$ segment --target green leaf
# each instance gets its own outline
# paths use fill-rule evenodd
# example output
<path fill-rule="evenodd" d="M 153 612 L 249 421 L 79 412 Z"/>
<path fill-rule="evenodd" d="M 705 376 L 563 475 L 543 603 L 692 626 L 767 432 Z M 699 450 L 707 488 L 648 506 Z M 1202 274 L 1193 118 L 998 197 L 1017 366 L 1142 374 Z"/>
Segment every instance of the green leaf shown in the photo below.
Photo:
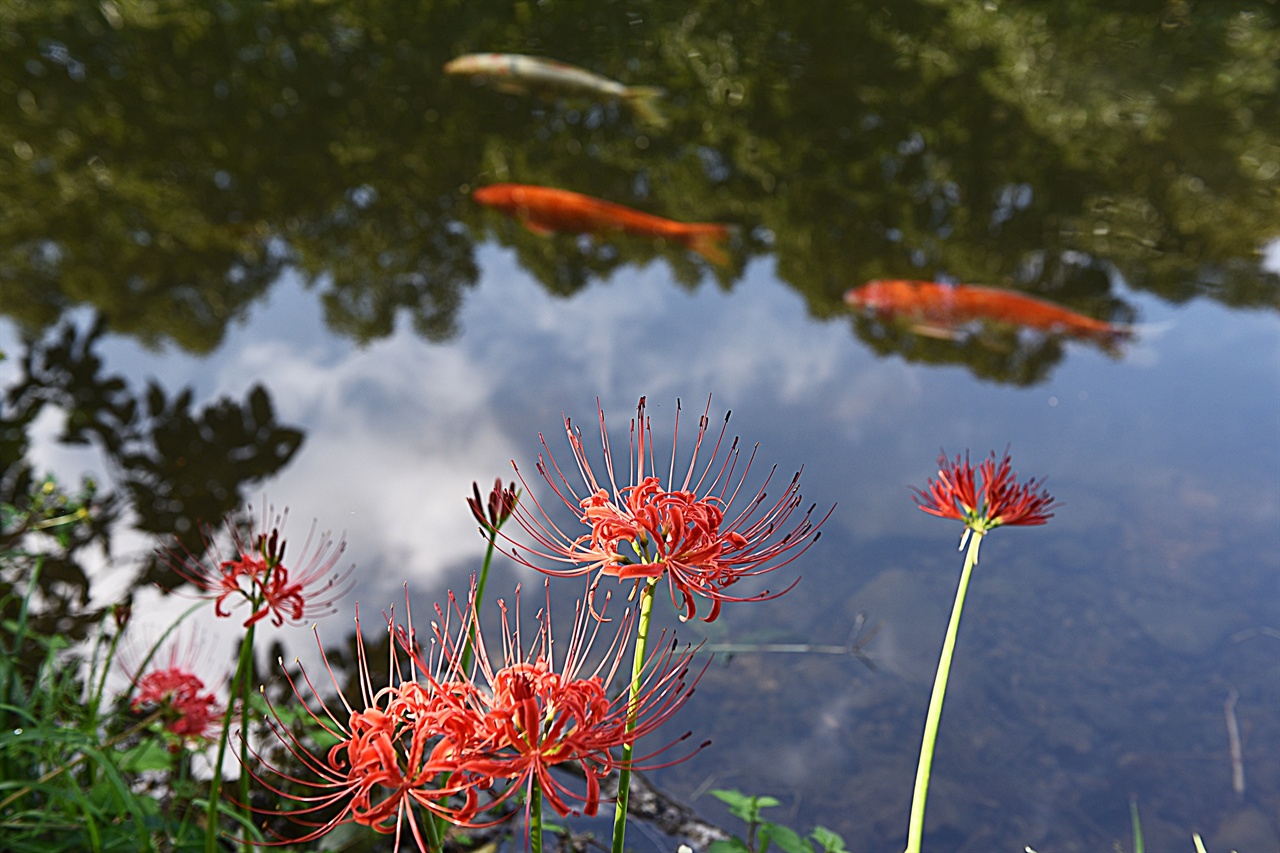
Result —
<path fill-rule="evenodd" d="M 714 789 L 709 792 L 717 798 L 728 805 L 731 809 L 735 807 L 746 803 L 750 798 L 738 791 L 725 789 Z"/>
<path fill-rule="evenodd" d="M 815 853 L 812 845 L 792 829 L 780 825 L 768 824 L 761 830 L 760 837 L 764 843 L 771 841 L 777 845 L 784 853 Z"/>
<path fill-rule="evenodd" d="M 848 853 L 844 840 L 840 835 L 822 826 L 814 827 L 814 829 L 810 836 L 818 844 L 824 848 L 827 853 Z"/>
<path fill-rule="evenodd" d="M 173 765 L 173 757 L 158 739 L 148 739 L 123 752 L 119 759 L 120 768 L 127 772 L 137 772 L 151 770 L 167 770 Z"/>
<path fill-rule="evenodd" d="M 712 843 L 707 849 L 707 853 L 750 853 L 749 849 L 743 840 L 735 837 L 727 840 L 718 840 Z"/>
<path fill-rule="evenodd" d="M 726 803 L 733 814 L 749 824 L 760 823 L 760 809 L 780 805 L 779 801 L 769 796 L 747 796 L 735 790 L 716 789 L 711 791 L 712 795 Z"/>

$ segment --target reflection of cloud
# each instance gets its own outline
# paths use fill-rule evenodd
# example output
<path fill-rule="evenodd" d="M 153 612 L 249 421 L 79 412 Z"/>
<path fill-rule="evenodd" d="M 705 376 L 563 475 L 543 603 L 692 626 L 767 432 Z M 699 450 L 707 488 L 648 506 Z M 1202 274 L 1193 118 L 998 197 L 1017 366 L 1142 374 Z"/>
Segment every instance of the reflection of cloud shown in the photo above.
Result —
<path fill-rule="evenodd" d="M 291 465 L 249 499 L 292 508 L 291 526 L 303 527 L 315 517 L 321 528 L 347 532 L 350 556 L 364 573 L 356 596 L 377 609 L 396 599 L 398 586 L 415 578 L 462 588 L 466 581 L 443 574 L 460 566 L 478 566 L 483 545 L 464 501 L 475 479 L 487 487 L 496 475 L 510 479 L 512 457 L 531 475 L 542 432 L 556 454 L 567 453 L 560 418 L 567 412 L 594 441 L 596 398 L 605 406 L 617 449 L 625 453 L 627 424 L 640 394 L 647 394 L 660 441 L 669 437 L 677 397 L 684 405 L 682 450 L 711 392 L 713 420 L 734 409 L 730 432 L 762 446 L 760 461 L 789 471 L 806 464 L 806 499 L 841 501 L 839 467 L 823 471 L 822 456 L 847 450 L 812 443 L 862 443 L 864 434 L 887 428 L 921 397 L 915 369 L 898 361 L 874 362 L 840 322 L 814 324 L 799 297 L 780 284 L 762 263 L 729 294 L 707 284 L 690 293 L 673 284 L 664 266 L 630 267 L 568 299 L 549 295 L 518 267 L 506 251 L 481 251 L 485 276 L 459 316 L 463 334 L 445 345 L 425 342 L 404 325 L 394 336 L 362 348 L 328 338 L 315 297 L 294 274 L 286 274 L 244 324 L 230 326 L 223 346 L 207 360 L 145 351 L 126 339 L 109 337 L 99 346 L 108 372 L 125 374 L 136 391 L 152 376 L 171 394 L 193 385 L 199 407 L 224 394 L 239 399 L 257 382 L 267 387 L 281 423 L 301 425 L 307 437 Z M 51 412 L 41 420 L 35 459 L 69 478 L 101 465 L 98 453 L 55 444 L 60 420 Z M 153 543 L 121 531 L 116 553 L 145 553 Z"/>
<path fill-rule="evenodd" d="M 551 296 L 514 268 L 507 252 L 482 255 L 487 276 L 462 313 L 463 336 L 445 345 L 427 343 L 406 330 L 363 349 L 349 348 L 337 354 L 253 332 L 273 324 L 270 315 L 257 318 L 220 366 L 220 392 L 241 395 L 251 380 L 269 387 L 282 422 L 305 424 L 308 436 L 298 457 L 270 487 L 270 499 L 347 532 L 355 559 L 395 567 L 395 575 L 366 580 L 379 586 L 378 602 L 408 578 L 442 579 L 447 567 L 478 563 L 482 545 L 464 501 L 474 479 L 489 485 L 498 474 L 509 479 L 513 457 L 531 472 L 541 431 L 557 455 L 565 448 L 560 413 L 568 413 L 593 440 L 596 396 L 605 407 L 617 447 L 626 449 L 626 426 L 640 394 L 648 394 L 656 429 L 668 435 L 676 397 L 682 398 L 691 431 L 710 391 L 715 419 L 729 407 L 783 404 L 785 413 L 733 418 L 746 441 L 764 440 L 767 460 L 796 449 L 765 435 L 788 428 L 787 418 L 807 420 L 813 428 L 858 438 L 863 422 L 885 423 L 920 397 L 908 367 L 871 370 L 843 324 L 816 326 L 805 315 L 802 301 L 765 275 L 753 276 L 730 295 L 706 286 L 691 294 L 674 287 L 660 268 L 630 269 L 569 299 Z"/>
<path fill-rule="evenodd" d="M 833 421 L 844 426 L 846 436 L 860 438 L 868 425 L 883 427 L 894 422 L 906 408 L 917 406 L 924 393 L 917 372 L 901 362 L 891 362 L 890 369 L 866 370 L 850 376 L 845 384 L 845 394 L 833 395 L 832 404 Z"/>
<path fill-rule="evenodd" d="M 363 351 L 352 350 L 332 364 L 320 364 L 295 349 L 270 343 L 248 346 L 227 370 L 259 377 L 272 389 L 282 420 L 307 424 L 307 439 L 297 458 L 269 489 L 272 501 L 318 517 L 321 525 L 345 529 L 355 556 L 378 549 L 397 566 L 397 577 L 376 579 L 388 591 L 410 578 L 436 575 L 442 565 L 479 555 L 481 541 L 465 501 L 474 479 L 488 484 L 497 475 L 509 476 L 510 441 L 489 414 L 495 405 L 490 376 L 496 366 L 470 359 L 459 347 L 430 348 L 407 333 Z"/>
<path fill-rule="evenodd" d="M 1280 239 L 1267 243 L 1263 249 L 1263 260 L 1261 265 L 1264 270 L 1274 273 L 1280 273 Z"/>

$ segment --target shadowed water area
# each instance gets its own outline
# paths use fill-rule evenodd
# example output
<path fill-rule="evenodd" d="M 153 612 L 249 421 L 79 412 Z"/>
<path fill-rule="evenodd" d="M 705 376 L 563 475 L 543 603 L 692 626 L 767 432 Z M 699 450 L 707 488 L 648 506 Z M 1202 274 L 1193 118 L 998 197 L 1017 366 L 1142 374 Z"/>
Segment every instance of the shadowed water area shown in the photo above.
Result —
<path fill-rule="evenodd" d="M 936 473 L 938 454 L 1009 452 L 1020 475 L 1043 477 L 1059 503 L 1047 526 L 993 531 L 969 593 L 933 768 L 926 850 L 1131 850 L 1130 799 L 1139 803 L 1147 850 L 1190 850 L 1197 830 L 1210 851 L 1280 850 L 1280 34 L 1274 2 L 1144 2 L 712 2 L 77 2 L 0 2 L 0 500 L 17 503 L 46 472 L 72 485 L 87 471 L 99 479 L 106 530 L 51 557 L 34 620 L 73 639 L 86 636 L 106 605 L 132 594 L 138 611 L 185 608 L 155 590 L 179 581 L 151 552 L 162 541 L 201 551 L 198 527 L 264 499 L 290 507 L 299 541 L 311 519 L 346 536 L 359 583 L 319 632 L 336 649 L 349 644 L 351 604 L 372 615 L 410 593 L 422 613 L 477 569 L 484 545 L 463 499 L 518 465 L 541 500 L 555 500 L 534 473 L 540 434 L 568 473 L 563 416 L 580 426 L 598 459 L 597 402 L 604 408 L 621 471 L 637 399 L 646 395 L 662 469 L 681 402 L 680 467 L 702 411 L 756 452 L 748 492 L 777 464 L 771 494 L 800 470 L 804 502 L 835 510 L 812 549 L 743 593 L 797 586 L 773 601 L 726 605 L 717 621 L 679 623 L 659 586 L 659 624 L 717 654 L 671 731 L 712 745 L 651 779 L 712 823 L 742 831 L 711 788 L 777 797 L 770 817 L 803 833 L 825 825 L 857 853 L 902 850 L 923 716 L 961 562 L 959 524 L 919 513 L 909 491 Z M 555 233 L 474 201 L 475 189 L 500 182 L 570 190 L 668 219 L 731 225 L 724 264 L 669 235 Z M 982 285 L 1046 301 L 1121 331 L 1106 340 L 1002 318 L 947 321 L 850 306 L 844 294 L 874 279 Z M 506 91 L 442 69 L 454 57 L 488 50 L 555 58 L 629 85 L 661 87 L 658 122 L 612 98 Z M 542 588 L 536 572 L 500 559 L 489 594 Z M 310 632 L 286 627 L 272 635 L 287 656 L 310 654 Z M 638 828 L 627 839 L 638 850 L 671 850 L 678 841 Z M 1228 721 L 1241 736 L 1234 767 Z"/>

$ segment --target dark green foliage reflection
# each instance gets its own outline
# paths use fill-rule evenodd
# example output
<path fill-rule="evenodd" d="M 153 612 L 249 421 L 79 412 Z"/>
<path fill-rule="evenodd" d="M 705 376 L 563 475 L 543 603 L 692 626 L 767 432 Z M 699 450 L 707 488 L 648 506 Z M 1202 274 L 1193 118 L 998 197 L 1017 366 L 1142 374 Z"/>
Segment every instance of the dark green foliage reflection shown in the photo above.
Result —
<path fill-rule="evenodd" d="M 1280 233 L 1280 141 L 1265 117 L 1279 114 L 1280 33 L 1270 6 L 1241 2 L 1102 3 L 862 2 L 677 3 L 373 2 L 354 4 L 167 1 L 149 4 L 9 1 L 1 5 L 0 96 L 0 306 L 31 331 L 49 326 L 70 306 L 92 304 L 114 331 L 207 352 L 289 264 L 302 271 L 321 297 L 330 328 L 359 342 L 388 335 L 400 314 L 430 340 L 451 336 L 466 290 L 478 280 L 473 243 L 488 236 L 515 248 L 522 264 L 553 293 L 570 294 L 622 267 L 663 257 L 688 287 L 710 272 L 731 288 L 749 259 L 772 254 L 781 280 L 803 294 L 815 317 L 843 315 L 842 292 L 871 278 L 945 278 L 1019 288 L 1119 323 L 1133 318 L 1112 292 L 1112 275 L 1174 303 L 1205 296 L 1233 306 L 1276 308 L 1280 279 L 1261 270 L 1257 250 Z M 676 248 L 633 239 L 609 241 L 537 236 L 470 203 L 469 189 L 496 180 L 564 187 L 687 221 L 725 221 L 743 226 L 734 269 L 709 271 Z M 505 95 L 441 73 L 450 57 L 475 50 L 509 50 L 554 57 L 630 83 L 664 87 L 668 131 L 639 127 L 617 106 Z M 872 343 L 912 358 L 963 363 L 995 381 L 1034 382 L 1062 355 L 1056 345 L 1015 340 L 1014 349 L 955 347 L 888 345 L 889 334 Z"/>
<path fill-rule="evenodd" d="M 255 385 L 242 402 L 224 398 L 195 411 L 190 388 L 171 397 L 154 381 L 139 395 L 120 376 L 104 375 L 102 362 L 93 350 L 103 331 L 101 322 L 83 333 L 70 323 L 46 341 L 32 344 L 21 359 L 22 378 L 6 390 L 0 417 L 0 502 L 24 509 L 39 492 L 37 476 L 27 458 L 31 426 L 47 405 L 65 413 L 65 425 L 57 441 L 68 444 L 93 444 L 103 452 L 121 492 L 94 496 L 100 507 L 94 516 L 106 527 L 127 505 L 136 529 L 162 536 L 176 536 L 177 546 L 198 555 L 206 548 L 200 525 L 214 524 L 243 506 L 249 488 L 281 470 L 302 445 L 303 433 L 278 422 L 267 390 Z M 78 590 L 81 606 L 88 600 L 88 579 L 79 561 L 70 557 L 88 542 L 68 546 L 66 557 L 49 556 L 42 578 Z M 153 563 L 139 579 L 172 587 L 167 569 Z M 93 528 L 82 524 L 75 529 L 86 535 Z"/>

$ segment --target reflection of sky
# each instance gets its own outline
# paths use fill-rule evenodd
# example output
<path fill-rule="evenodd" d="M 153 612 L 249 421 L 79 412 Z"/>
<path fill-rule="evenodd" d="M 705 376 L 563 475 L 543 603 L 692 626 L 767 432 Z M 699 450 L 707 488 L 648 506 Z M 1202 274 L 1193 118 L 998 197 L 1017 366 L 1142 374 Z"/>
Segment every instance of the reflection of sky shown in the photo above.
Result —
<path fill-rule="evenodd" d="M 288 276 L 246 326 L 233 329 L 223 347 L 208 361 L 153 355 L 117 339 L 101 348 L 108 370 L 158 379 L 170 389 L 194 383 L 198 400 L 225 394 L 240 398 L 256 382 L 268 387 L 282 423 L 304 425 L 303 450 L 267 492 L 272 502 L 292 506 L 294 515 L 346 530 L 356 553 L 381 562 L 398 578 L 433 577 L 477 550 L 472 520 L 463 502 L 472 482 L 511 477 L 510 459 L 532 466 L 542 431 L 556 453 L 565 448 L 559 416 L 567 412 L 591 435 L 598 395 L 622 444 L 637 397 L 646 393 L 658 433 L 668 432 L 677 396 L 691 428 L 711 392 L 713 421 L 732 408 L 731 432 L 762 443 L 762 458 L 790 471 L 805 463 L 806 495 L 842 504 L 833 522 L 866 537 L 924 520 L 903 512 L 905 489 L 929 474 L 939 448 L 979 454 L 1011 444 L 1019 469 L 1048 476 L 1068 506 L 1054 526 L 1091 523 L 1096 496 L 1170 476 L 1171 470 L 1195 479 L 1218 500 L 1235 503 L 1242 487 L 1252 506 L 1263 506 L 1276 459 L 1277 333 L 1273 314 L 1233 314 L 1204 302 L 1176 310 L 1145 299 L 1139 305 L 1144 327 L 1152 329 L 1119 363 L 1077 344 L 1047 383 L 1026 390 L 972 380 L 960 367 L 930 368 L 872 356 L 842 322 L 816 323 L 806 317 L 800 299 L 774 283 L 767 265 L 757 265 L 731 296 L 707 285 L 690 294 L 673 286 L 659 266 L 627 271 L 570 300 L 550 296 L 515 269 L 505 251 L 481 253 L 486 275 L 461 312 L 462 335 L 444 346 L 421 341 L 407 329 L 362 349 L 326 337 L 314 298 Z M 1244 461 L 1241 451 L 1253 446 L 1272 467 Z M 41 459 L 53 464 L 63 450 L 44 445 Z"/>
<path fill-rule="evenodd" d="M 731 429 L 786 478 L 803 463 L 803 495 L 822 507 L 838 502 L 827 536 L 798 564 L 805 581 L 834 601 L 866 594 L 882 615 L 910 606 L 892 582 L 907 576 L 861 556 L 867 544 L 917 536 L 946 560 L 959 530 L 913 510 L 907 488 L 931 475 L 939 449 L 982 455 L 1010 444 L 1018 471 L 1046 476 L 1062 507 L 1048 529 L 1070 539 L 1075 569 L 1130 573 L 1109 579 L 1120 589 L 1177 581 L 1189 569 L 1222 573 L 1222 581 L 1275 594 L 1277 559 L 1242 566 L 1231 554 L 1269 553 L 1280 518 L 1280 329 L 1274 312 L 1234 313 L 1203 301 L 1176 309 L 1139 296 L 1140 339 L 1120 362 L 1076 344 L 1048 382 L 1026 390 L 977 381 L 961 368 L 930 368 L 872 355 L 843 322 L 817 323 L 806 316 L 801 299 L 777 283 L 767 265 L 756 265 L 731 295 L 705 285 L 692 294 L 675 287 L 661 266 L 627 270 L 569 300 L 546 295 L 502 250 L 480 252 L 484 276 L 460 314 L 461 336 L 442 346 L 421 341 L 408 329 L 361 349 L 326 337 L 314 298 L 289 277 L 209 361 L 156 356 L 118 339 L 101 348 L 108 371 L 158 378 L 171 391 L 193 382 L 200 400 L 226 393 L 238 398 L 259 381 L 271 392 L 281 423 L 303 425 L 307 438 L 294 462 L 265 490 L 272 503 L 289 506 L 299 529 L 314 516 L 324 528 L 345 529 L 362 580 L 354 596 L 375 611 L 394 600 L 404 581 L 462 587 L 482 548 L 464 500 L 474 480 L 510 479 L 512 457 L 531 475 L 542 431 L 559 459 L 568 460 L 559 417 L 568 412 L 591 438 L 598 395 L 614 427 L 615 447 L 626 448 L 626 425 L 640 394 L 647 394 L 660 448 L 665 446 L 677 396 L 691 429 L 711 392 L 713 424 L 732 408 Z M 837 690 L 826 698 L 817 728 L 771 758 L 790 785 L 805 774 L 793 751 L 821 750 L 825 729 L 849 715 L 857 697 Z M 1255 620 L 1276 622 L 1276 600 L 1255 594 L 1234 604 L 1212 603 L 1220 622 L 1194 622 L 1213 642 Z M 1167 647 L 1186 650 L 1187 637 L 1160 630 L 1167 617 L 1194 618 L 1198 599 L 1132 604 L 1134 621 Z M 847 633 L 793 614 L 783 601 L 751 612 L 753 620 L 775 611 L 800 641 L 843 642 Z M 1035 552 L 1036 534 L 1020 532 L 995 538 L 983 563 Z M 37 461 L 72 479 L 89 457 L 42 442 Z M 883 631 L 881 652 L 887 659 L 920 639 L 892 623 Z M 346 616 L 332 630 L 348 630 Z"/>

